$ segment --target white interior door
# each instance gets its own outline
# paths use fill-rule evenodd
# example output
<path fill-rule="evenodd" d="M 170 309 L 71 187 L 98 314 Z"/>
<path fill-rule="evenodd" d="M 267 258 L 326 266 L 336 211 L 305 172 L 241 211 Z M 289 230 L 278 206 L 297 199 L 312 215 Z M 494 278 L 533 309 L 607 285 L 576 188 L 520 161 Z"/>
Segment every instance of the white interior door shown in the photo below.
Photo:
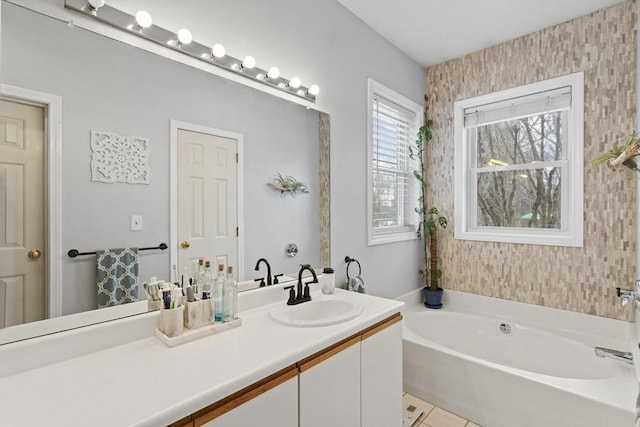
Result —
<path fill-rule="evenodd" d="M 178 168 L 178 243 L 180 247 L 178 251 L 179 275 L 184 271 L 184 266 L 192 266 L 191 261 L 202 257 L 211 261 L 212 268 L 215 272 L 218 264 L 230 265 L 237 271 L 238 265 L 238 172 L 237 162 L 238 141 L 234 139 L 215 135 L 179 129 L 177 134 Z"/>
<path fill-rule="evenodd" d="M 46 314 L 45 305 L 45 256 L 42 256 L 45 246 L 44 201 L 45 177 L 44 179 L 45 112 L 43 107 L 1 99 L 0 104 L 0 328 L 44 319 Z"/>

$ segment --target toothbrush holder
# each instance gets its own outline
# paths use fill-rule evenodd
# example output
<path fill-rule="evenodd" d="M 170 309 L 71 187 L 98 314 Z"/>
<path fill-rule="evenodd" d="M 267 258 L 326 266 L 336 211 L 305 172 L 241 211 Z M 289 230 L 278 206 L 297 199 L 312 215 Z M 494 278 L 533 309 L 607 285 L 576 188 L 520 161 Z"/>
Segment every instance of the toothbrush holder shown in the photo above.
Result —
<path fill-rule="evenodd" d="M 192 302 L 185 302 L 184 321 L 185 326 L 189 329 L 195 329 L 212 324 L 213 313 L 212 304 L 214 300 L 208 299 L 204 300 L 200 300 Z"/>
<path fill-rule="evenodd" d="M 165 335 L 170 338 L 182 334 L 184 327 L 184 306 L 171 309 L 161 309 L 160 312 L 159 325 L 158 329 Z"/>

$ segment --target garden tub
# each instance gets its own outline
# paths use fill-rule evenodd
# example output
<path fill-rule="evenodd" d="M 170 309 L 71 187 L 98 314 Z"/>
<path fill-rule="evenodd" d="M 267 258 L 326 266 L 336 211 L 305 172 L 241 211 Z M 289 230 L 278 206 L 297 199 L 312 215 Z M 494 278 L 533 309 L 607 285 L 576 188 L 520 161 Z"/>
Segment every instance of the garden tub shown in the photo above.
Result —
<path fill-rule="evenodd" d="M 421 302 L 419 291 L 401 297 L 406 303 L 403 336 L 404 390 L 416 396 L 486 427 L 621 427 L 634 425 L 638 386 L 634 367 L 621 361 L 595 356 L 594 347 L 598 346 L 631 352 L 635 336 L 632 323 L 446 290 L 444 308 L 440 310 L 425 309 Z"/>

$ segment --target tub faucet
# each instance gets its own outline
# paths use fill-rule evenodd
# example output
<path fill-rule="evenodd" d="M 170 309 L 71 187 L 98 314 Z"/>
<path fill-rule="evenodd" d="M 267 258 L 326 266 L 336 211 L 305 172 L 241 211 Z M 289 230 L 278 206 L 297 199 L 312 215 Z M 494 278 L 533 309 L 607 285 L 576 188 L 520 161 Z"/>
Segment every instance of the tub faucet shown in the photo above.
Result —
<path fill-rule="evenodd" d="M 619 287 L 616 288 L 616 292 L 617 296 L 621 298 L 621 306 L 625 306 L 632 300 L 639 304 L 640 300 L 640 280 L 636 280 L 636 285 L 634 290 L 630 289 L 622 289 Z"/>
<path fill-rule="evenodd" d="M 617 360 L 621 361 L 628 364 L 633 364 L 633 354 L 630 352 L 625 352 L 617 350 L 601 347 L 594 347 L 594 351 L 596 356 L 604 358 L 604 357 L 608 357 Z"/>
<path fill-rule="evenodd" d="M 264 258 L 260 258 L 257 262 L 255 266 L 255 271 L 258 271 L 260 263 L 263 262 L 265 263 L 267 267 L 266 286 L 271 286 L 272 284 L 271 268 L 269 262 Z M 264 283 L 262 280 L 260 283 L 260 287 L 264 287 Z"/>

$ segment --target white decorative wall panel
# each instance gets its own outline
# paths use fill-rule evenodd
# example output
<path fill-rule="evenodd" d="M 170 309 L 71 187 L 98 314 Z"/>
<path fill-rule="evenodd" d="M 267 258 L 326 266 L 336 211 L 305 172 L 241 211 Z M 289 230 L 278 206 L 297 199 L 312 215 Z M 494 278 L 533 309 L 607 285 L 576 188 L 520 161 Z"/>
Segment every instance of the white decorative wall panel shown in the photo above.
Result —
<path fill-rule="evenodd" d="M 149 139 L 133 136 L 122 136 L 111 132 L 91 131 L 91 142 L 92 156 L 91 161 L 92 181 L 111 183 L 118 182 L 134 184 L 149 184 L 149 176 L 150 172 L 149 163 L 150 150 Z"/>

